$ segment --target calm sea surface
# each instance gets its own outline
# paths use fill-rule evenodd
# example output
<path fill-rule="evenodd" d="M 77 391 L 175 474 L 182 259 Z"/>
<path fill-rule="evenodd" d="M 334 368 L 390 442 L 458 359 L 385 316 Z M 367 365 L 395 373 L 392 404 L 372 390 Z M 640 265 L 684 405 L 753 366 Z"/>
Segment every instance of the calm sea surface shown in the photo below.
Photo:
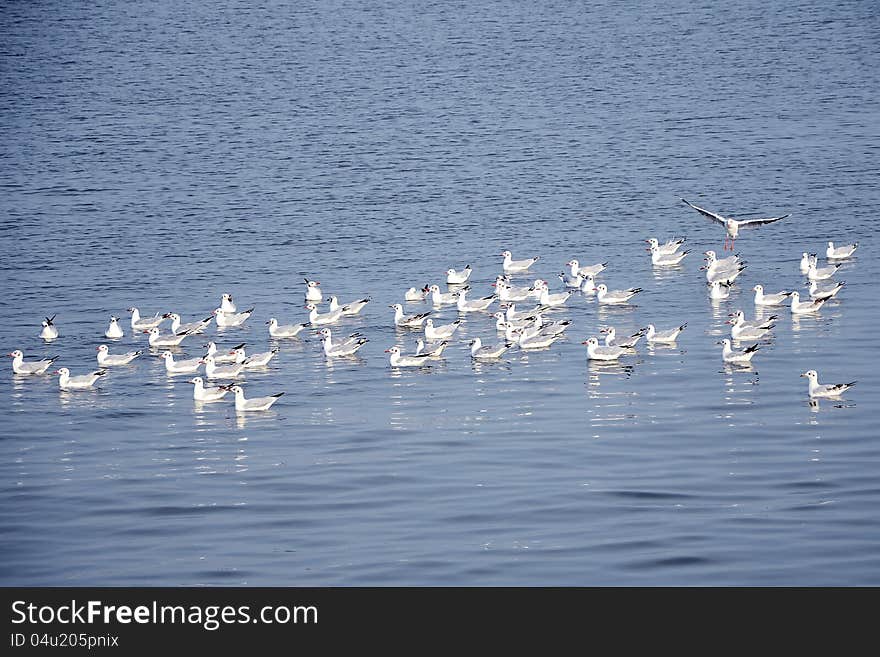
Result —
<path fill-rule="evenodd" d="M 61 393 L 53 376 L 16 377 L 7 358 L 0 384 L 0 584 L 18 585 L 880 585 L 880 456 L 876 327 L 880 202 L 880 13 L 874 2 L 601 3 L 559 2 L 175 2 L 20 2 L 0 8 L 0 270 L 0 345 L 33 358 L 54 355 L 76 374 L 92 370 L 111 313 L 124 318 L 125 338 L 110 343 L 112 353 L 146 346 L 146 335 L 131 335 L 126 308 L 180 313 L 187 322 L 209 315 L 225 291 L 255 313 L 244 326 L 185 340 L 178 354 L 196 357 L 208 338 L 257 351 L 281 348 L 268 371 L 246 373 L 248 395 L 287 392 L 269 412 L 238 417 L 231 401 L 197 407 L 187 376 L 168 377 L 155 355 L 110 371 L 94 392 Z M 553 317 L 573 320 L 566 339 L 541 352 L 510 351 L 499 364 L 471 364 L 467 340 L 500 338 L 486 312 L 467 316 L 445 359 L 424 370 L 394 371 L 383 351 L 396 343 L 413 350 L 415 332 L 394 330 L 390 308 L 408 287 L 443 281 L 446 268 L 473 265 L 473 294 L 489 294 L 505 248 L 519 258 L 540 255 L 532 274 L 553 283 L 567 260 L 610 263 L 600 277 L 611 288 L 644 287 L 631 305 L 607 310 L 579 291 Z M 804 290 L 800 253 L 824 252 L 826 240 L 862 244 L 837 275 L 847 287 L 816 316 L 793 319 L 787 307 L 748 370 L 723 367 L 717 341 L 728 334 L 727 315 L 740 307 L 754 317 L 752 286 Z M 369 337 L 358 358 L 329 362 L 313 334 L 282 342 L 269 341 L 265 321 L 304 322 L 304 276 L 345 302 L 370 294 L 372 303 L 337 329 Z M 785 221 L 743 232 L 736 248 L 749 265 L 728 301 L 710 302 L 699 266 L 705 249 L 721 250 L 723 230 L 681 203 L 680 197 L 731 215 L 792 214 Z M 613 366 L 588 363 L 582 341 L 607 325 L 627 334 L 650 322 L 666 329 L 688 322 L 676 346 L 647 348 Z M 642 240 L 686 235 L 691 253 L 678 268 L 654 270 Z M 809 405 L 802 371 L 812 368 L 827 382 L 860 381 L 842 400 Z M 54 315 L 62 337 L 49 346 L 38 339 L 42 317 Z M 434 313 L 441 324 L 458 317 L 448 306 Z"/>

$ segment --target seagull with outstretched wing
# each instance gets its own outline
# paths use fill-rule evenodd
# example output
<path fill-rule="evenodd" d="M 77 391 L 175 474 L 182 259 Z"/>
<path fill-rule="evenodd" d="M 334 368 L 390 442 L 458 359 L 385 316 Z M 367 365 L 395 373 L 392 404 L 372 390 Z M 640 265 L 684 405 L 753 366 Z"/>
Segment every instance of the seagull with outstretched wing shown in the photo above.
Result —
<path fill-rule="evenodd" d="M 735 241 L 740 228 L 745 227 L 758 225 L 772 223 L 790 216 L 790 213 L 780 216 L 765 218 L 755 218 L 738 220 L 724 217 L 721 215 L 697 206 L 682 198 L 682 201 L 705 216 L 721 224 L 725 227 L 727 235 L 725 241 L 724 250 L 733 250 Z"/>

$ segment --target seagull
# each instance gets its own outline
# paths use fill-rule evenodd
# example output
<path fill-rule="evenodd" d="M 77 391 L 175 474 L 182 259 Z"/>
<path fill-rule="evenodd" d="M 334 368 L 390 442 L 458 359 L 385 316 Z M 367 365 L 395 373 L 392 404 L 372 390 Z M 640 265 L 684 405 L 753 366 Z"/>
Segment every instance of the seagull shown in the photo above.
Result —
<path fill-rule="evenodd" d="M 213 318 L 213 315 L 202 320 L 188 323 L 182 325 L 180 315 L 176 313 L 166 313 L 163 317 L 172 319 L 171 330 L 175 335 L 201 333 L 209 325 Z M 220 312 L 215 311 L 219 316 Z"/>
<path fill-rule="evenodd" d="M 213 312 L 218 327 L 236 327 L 242 325 L 250 316 L 254 311 L 253 307 L 240 313 L 223 313 L 220 308 L 215 309 Z"/>
<path fill-rule="evenodd" d="M 522 319 L 508 320 L 504 312 L 500 311 L 493 314 L 493 316 L 496 320 L 496 330 L 505 331 L 509 328 L 524 328 L 532 324 L 536 318 L 538 313 L 535 314 Z"/>
<path fill-rule="evenodd" d="M 563 271 L 558 274 L 558 277 L 566 287 L 579 289 L 583 283 L 584 277 L 579 274 L 573 275 L 567 272 Z"/>
<path fill-rule="evenodd" d="M 805 314 L 818 311 L 827 300 L 828 299 L 812 299 L 809 301 L 800 302 L 799 293 L 796 291 L 791 293 L 791 312 L 794 314 Z"/>
<path fill-rule="evenodd" d="M 111 355 L 107 346 L 102 344 L 96 348 L 97 354 L 97 360 L 99 367 L 118 366 L 128 364 L 143 353 L 142 351 L 130 351 L 124 354 Z"/>
<path fill-rule="evenodd" d="M 788 300 L 792 293 L 788 291 L 780 291 L 779 293 L 769 294 L 765 294 L 762 285 L 758 284 L 753 287 L 755 293 L 754 302 L 756 306 L 777 306 L 784 305 Z"/>
<path fill-rule="evenodd" d="M 808 279 L 816 281 L 819 280 L 824 280 L 832 277 L 842 265 L 840 264 L 832 264 L 828 266 L 819 268 L 816 262 L 812 261 L 807 272 Z"/>
<path fill-rule="evenodd" d="M 408 302 L 416 302 L 424 300 L 426 298 L 428 291 L 428 287 L 427 285 L 420 290 L 414 287 L 410 287 L 405 293 L 404 300 Z"/>
<path fill-rule="evenodd" d="M 321 302 L 323 299 L 323 295 L 320 286 L 320 282 L 307 279 L 304 279 L 306 284 L 306 289 L 305 300 L 313 302 Z"/>
<path fill-rule="evenodd" d="M 745 325 L 742 319 L 743 317 L 742 313 L 738 313 L 735 319 L 729 320 L 725 323 L 732 325 L 731 332 L 732 339 L 739 341 L 746 340 L 754 340 L 763 338 L 776 325 L 772 323 L 766 326 Z"/>
<path fill-rule="evenodd" d="M 625 354 L 627 350 L 621 347 L 613 346 L 600 346 L 597 338 L 592 337 L 581 343 L 587 346 L 588 359 L 604 361 L 611 361 L 618 360 L 620 356 Z"/>
<path fill-rule="evenodd" d="M 339 309 L 322 314 L 318 312 L 316 305 L 313 303 L 309 303 L 304 307 L 310 311 L 309 318 L 310 324 L 314 326 L 330 324 L 334 323 L 342 317 L 341 309 Z"/>
<path fill-rule="evenodd" d="M 572 293 L 568 291 L 561 293 L 550 294 L 549 290 L 549 286 L 543 281 L 540 287 L 541 294 L 539 298 L 539 303 L 544 306 L 555 307 L 564 305 Z"/>
<path fill-rule="evenodd" d="M 833 259 L 844 259 L 850 257 L 858 247 L 858 242 L 844 246 L 839 247 L 835 247 L 833 242 L 829 241 L 826 251 L 826 258 L 830 260 Z"/>
<path fill-rule="evenodd" d="M 343 316 L 351 316 L 359 314 L 362 309 L 371 301 L 370 296 L 341 306 L 340 305 L 336 296 L 331 296 L 329 308 L 330 312 L 340 309 Z"/>
<path fill-rule="evenodd" d="M 124 337 L 124 333 L 121 327 L 118 322 L 119 318 L 115 316 L 111 316 L 108 328 L 105 332 L 105 337 L 112 339 L 116 339 Z"/>
<path fill-rule="evenodd" d="M 514 303 L 510 303 L 506 305 L 505 314 L 505 318 L 508 323 L 516 323 L 527 319 L 529 320 L 533 320 L 537 314 L 546 309 L 544 306 L 539 306 L 527 311 L 516 311 L 516 307 Z"/>
<path fill-rule="evenodd" d="M 687 327 L 687 321 L 685 323 L 675 328 L 663 331 L 656 331 L 654 324 L 648 324 L 647 327 L 646 339 L 648 343 L 674 343 L 683 330 Z"/>
<path fill-rule="evenodd" d="M 734 269 L 743 264 L 738 254 L 732 255 L 722 259 L 718 259 L 714 250 L 709 250 L 703 253 L 706 257 L 707 265 L 708 270 L 714 274 L 719 271 L 729 270 Z"/>
<path fill-rule="evenodd" d="M 277 318 L 269 318 L 271 319 L 265 323 L 269 326 L 269 335 L 274 338 L 291 338 L 295 337 L 305 328 L 309 326 L 309 323 L 300 323 L 288 325 L 279 325 Z"/>
<path fill-rule="evenodd" d="M 141 318 L 137 307 L 131 307 L 126 310 L 131 313 L 131 326 L 134 331 L 147 331 L 152 328 L 158 327 L 167 317 L 157 312 L 156 315 L 150 318 Z"/>
<path fill-rule="evenodd" d="M 566 265 L 570 267 L 570 272 L 572 276 L 579 275 L 585 277 L 589 275 L 595 276 L 606 269 L 607 265 L 607 262 L 588 265 L 581 267 L 579 261 L 576 259 L 571 259 Z"/>
<path fill-rule="evenodd" d="M 652 265 L 657 266 L 675 266 L 681 263 L 685 256 L 689 254 L 690 250 L 687 250 L 670 254 L 663 254 L 657 247 L 653 247 L 646 249 L 651 252 Z"/>
<path fill-rule="evenodd" d="M 647 243 L 653 248 L 657 248 L 662 254 L 667 255 L 675 253 L 682 246 L 686 239 L 687 238 L 676 239 L 674 238 L 669 240 L 664 244 L 661 245 L 657 239 L 652 237 L 644 241 Z"/>
<path fill-rule="evenodd" d="M 206 365 L 205 371 L 208 379 L 233 379 L 238 378 L 244 368 L 244 363 L 237 363 L 229 365 L 218 366 L 213 356 L 208 355 L 200 360 Z"/>
<path fill-rule="evenodd" d="M 513 346 L 513 343 L 508 341 L 494 345 L 482 345 L 482 340 L 478 337 L 471 340 L 469 344 L 472 359 L 477 360 L 492 360 L 500 358 L 509 348 Z"/>
<path fill-rule="evenodd" d="M 642 288 L 629 288 L 625 290 L 620 290 L 608 291 L 607 287 L 604 283 L 597 286 L 597 299 L 599 303 L 606 304 L 624 304 L 636 294 L 642 291 Z"/>
<path fill-rule="evenodd" d="M 711 283 L 718 282 L 728 285 L 731 285 L 736 278 L 745 270 L 746 266 L 744 264 L 735 269 L 721 270 L 713 272 L 706 266 L 701 267 L 701 270 L 706 270 L 706 274 L 707 282 Z"/>
<path fill-rule="evenodd" d="M 452 268 L 448 269 L 446 272 L 446 280 L 447 284 L 455 285 L 462 284 L 467 282 L 472 272 L 471 264 L 467 264 L 462 270 L 458 271 Z"/>
<path fill-rule="evenodd" d="M 86 375 L 70 376 L 69 368 L 63 367 L 53 373 L 59 375 L 59 387 L 63 390 L 81 390 L 91 388 L 98 379 L 106 374 L 106 371 L 102 369 L 94 371 Z"/>
<path fill-rule="evenodd" d="M 279 351 L 278 347 L 266 352 L 257 353 L 249 356 L 246 355 L 244 346 L 234 348 L 230 353 L 234 358 L 235 364 L 243 364 L 245 369 L 256 369 L 266 367 L 271 360 Z"/>
<path fill-rule="evenodd" d="M 593 274 L 590 274 L 585 277 L 583 285 L 581 287 L 581 291 L 588 294 L 595 294 L 597 290 Z"/>
<path fill-rule="evenodd" d="M 540 334 L 545 335 L 560 335 L 566 330 L 571 323 L 571 320 L 564 320 L 549 322 L 545 322 L 540 312 L 535 315 L 534 321 L 528 325 L 522 327 L 518 327 L 521 331 L 522 336 L 527 337 Z"/>
<path fill-rule="evenodd" d="M 710 298 L 714 300 L 719 300 L 728 298 L 730 294 L 729 287 L 730 289 L 730 284 L 717 280 L 706 284 L 710 287 Z"/>
<path fill-rule="evenodd" d="M 150 334 L 149 343 L 151 347 L 164 347 L 177 346 L 190 334 L 184 333 L 179 335 L 173 334 L 169 334 L 165 335 L 161 334 L 158 327 L 155 327 L 141 332 Z"/>
<path fill-rule="evenodd" d="M 738 310 L 734 313 L 729 314 L 729 317 L 734 318 L 735 322 L 739 323 L 741 328 L 754 328 L 769 329 L 776 325 L 774 320 L 778 319 L 778 315 L 771 315 L 767 318 L 759 321 L 749 322 L 745 321 L 745 316 L 743 310 Z"/>
<path fill-rule="evenodd" d="M 729 337 L 715 343 L 723 345 L 722 356 L 722 362 L 748 366 L 755 353 L 759 348 L 758 344 L 751 345 L 739 351 L 732 349 Z"/>
<path fill-rule="evenodd" d="M 46 341 L 51 341 L 58 338 L 59 334 L 58 330 L 54 323 L 54 320 L 57 314 L 50 317 L 52 318 L 46 317 L 42 322 L 42 329 L 40 335 L 41 338 Z"/>
<path fill-rule="evenodd" d="M 462 322 L 462 320 L 458 319 L 449 324 L 437 326 L 434 326 L 432 318 L 427 318 L 424 323 L 424 327 L 425 339 L 430 342 L 451 338 Z"/>
<path fill-rule="evenodd" d="M 829 286 L 820 287 L 817 281 L 812 280 L 807 282 L 809 283 L 809 291 L 811 299 L 816 300 L 825 300 L 835 297 L 845 284 L 845 281 L 841 281 Z"/>
<path fill-rule="evenodd" d="M 457 303 L 456 303 L 458 311 L 464 313 L 486 310 L 496 299 L 494 295 L 484 297 L 470 301 L 466 300 L 467 289 L 463 288 L 458 291 Z"/>
<path fill-rule="evenodd" d="M 354 333 L 342 340 L 333 343 L 331 328 L 323 328 L 319 333 L 322 338 L 322 343 L 324 352 L 327 357 L 346 357 L 354 355 L 362 346 L 368 342 L 367 338 L 363 337 L 358 333 Z"/>
<path fill-rule="evenodd" d="M 614 327 L 600 329 L 600 333 L 605 334 L 605 347 L 619 347 L 625 349 L 634 349 L 637 344 L 645 334 L 645 329 L 640 329 L 635 333 L 625 338 L 617 338 L 616 331 Z"/>
<path fill-rule="evenodd" d="M 161 355 L 164 361 L 167 374 L 191 374 L 197 372 L 202 364 L 205 362 L 203 358 L 198 358 L 176 361 L 171 351 L 164 351 Z"/>
<path fill-rule="evenodd" d="M 799 265 L 801 273 L 806 274 L 809 269 L 811 262 L 815 255 L 804 252 L 800 261 Z"/>
<path fill-rule="evenodd" d="M 415 356 L 427 356 L 433 358 L 441 358 L 443 352 L 449 343 L 447 340 L 425 344 L 424 340 L 418 338 Z"/>
<path fill-rule="evenodd" d="M 230 390 L 230 386 L 205 387 L 201 377 L 195 377 L 188 381 L 194 384 L 193 398 L 197 401 L 206 403 L 220 401 Z"/>
<path fill-rule="evenodd" d="M 389 307 L 395 310 L 395 314 L 394 321 L 396 326 L 407 328 L 419 328 L 425 320 L 432 312 L 428 312 L 408 315 L 403 314 L 403 308 L 401 304 L 392 304 Z"/>
<path fill-rule="evenodd" d="M 225 363 L 231 363 L 235 362 L 235 355 L 233 354 L 234 350 L 245 347 L 246 343 L 241 343 L 231 348 L 233 350 L 222 354 L 218 353 L 218 349 L 216 343 L 211 341 L 204 345 L 207 349 L 206 357 L 208 355 L 213 356 L 216 364 Z"/>
<path fill-rule="evenodd" d="M 509 280 L 503 275 L 499 275 L 493 285 L 496 289 L 496 293 L 500 301 L 506 302 L 509 301 L 522 301 L 532 297 L 533 287 L 513 287 L 509 284 Z"/>
<path fill-rule="evenodd" d="M 720 215 L 692 204 L 682 197 L 682 201 L 705 216 L 725 226 L 727 236 L 725 240 L 724 250 L 733 250 L 739 228 L 771 223 L 788 217 L 791 214 L 767 218 L 760 218 L 737 220 L 730 218 L 726 218 Z"/>
<path fill-rule="evenodd" d="M 513 261 L 511 252 L 508 249 L 499 254 L 504 258 L 502 266 L 505 273 L 520 273 L 525 272 L 539 259 L 539 255 L 528 259 Z"/>
<path fill-rule="evenodd" d="M 235 394 L 235 407 L 237 412 L 264 411 L 268 410 L 285 392 L 276 393 L 267 397 L 251 398 L 249 399 L 245 398 L 244 392 L 240 385 L 232 385 L 229 389 Z"/>
<path fill-rule="evenodd" d="M 430 365 L 430 356 L 427 354 L 408 356 L 402 355 L 399 346 L 393 346 L 385 351 L 385 353 L 390 353 L 390 365 L 393 367 L 418 367 Z"/>
<path fill-rule="evenodd" d="M 30 374 L 42 374 L 58 359 L 58 355 L 53 357 L 36 361 L 25 362 L 22 351 L 18 350 L 14 350 L 6 355 L 13 358 L 12 367 L 15 374 L 27 375 Z"/>
<path fill-rule="evenodd" d="M 818 373 L 814 370 L 809 370 L 799 375 L 808 379 L 808 393 L 811 398 L 822 397 L 837 397 L 856 384 L 856 381 L 840 384 L 818 384 Z"/>
<path fill-rule="evenodd" d="M 522 329 L 513 329 L 520 334 L 517 343 L 522 350 L 538 349 L 548 347 L 563 337 L 561 334 L 539 333 L 524 334 Z"/>
<path fill-rule="evenodd" d="M 233 314 L 237 312 L 237 309 L 233 301 L 232 295 L 227 293 L 223 293 L 221 299 L 221 303 L 220 308 L 222 312 L 227 313 L 231 313 Z"/>
<path fill-rule="evenodd" d="M 446 293 L 442 293 L 438 285 L 433 284 L 428 287 L 430 297 L 433 305 L 439 307 L 445 304 L 452 304 L 457 302 L 458 291 L 455 291 Z M 469 286 L 465 286 L 464 290 L 470 290 Z"/>

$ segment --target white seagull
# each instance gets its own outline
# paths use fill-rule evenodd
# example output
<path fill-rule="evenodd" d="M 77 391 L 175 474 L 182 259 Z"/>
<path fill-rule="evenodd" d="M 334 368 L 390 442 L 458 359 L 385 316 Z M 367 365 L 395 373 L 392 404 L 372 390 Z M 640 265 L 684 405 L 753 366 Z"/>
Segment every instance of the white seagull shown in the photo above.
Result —
<path fill-rule="evenodd" d="M 250 316 L 254 311 L 253 307 L 240 313 L 225 313 L 219 308 L 215 309 L 213 312 L 218 327 L 236 327 L 242 325 Z"/>
<path fill-rule="evenodd" d="M 54 321 L 57 314 L 50 317 L 52 318 L 46 317 L 42 322 L 42 328 L 40 336 L 44 341 L 51 341 L 59 337 L 59 333 Z"/>
<path fill-rule="evenodd" d="M 831 397 L 837 397 L 856 384 L 856 381 L 840 384 L 822 384 L 818 383 L 818 373 L 814 370 L 809 370 L 799 375 L 808 379 L 808 393 L 811 398 L 822 397 L 826 398 Z"/>
<path fill-rule="evenodd" d="M 710 289 L 709 295 L 711 299 L 716 300 L 727 299 L 730 295 L 730 284 L 715 280 L 707 284 Z"/>
<path fill-rule="evenodd" d="M 583 284 L 581 287 L 581 291 L 587 294 L 595 294 L 597 290 L 597 287 L 595 283 L 594 277 L 591 273 L 590 275 L 585 276 Z"/>
<path fill-rule="evenodd" d="M 245 398 L 243 389 L 238 385 L 231 385 L 230 390 L 235 394 L 235 407 L 237 412 L 266 411 L 285 393 L 281 392 L 269 396 L 249 399 Z"/>
<path fill-rule="evenodd" d="M 774 320 L 778 319 L 778 315 L 770 315 L 767 319 L 761 318 L 761 320 L 749 322 L 745 320 L 745 315 L 742 310 L 738 310 L 734 313 L 729 314 L 729 317 L 734 318 L 734 321 L 728 323 L 738 323 L 741 328 L 754 328 L 769 329 L 775 326 Z"/>
<path fill-rule="evenodd" d="M 511 301 L 522 301 L 531 297 L 534 290 L 534 287 L 515 287 L 511 286 L 508 278 L 503 275 L 499 275 L 496 279 L 492 286 L 496 288 L 496 293 L 500 301 L 504 302 Z"/>
<path fill-rule="evenodd" d="M 840 264 L 832 264 L 828 266 L 819 268 L 816 262 L 812 261 L 808 270 L 807 275 L 809 280 L 824 280 L 832 277 L 842 265 Z"/>
<path fill-rule="evenodd" d="M 558 340 L 562 338 L 563 334 L 543 333 L 530 333 L 524 334 L 522 329 L 514 329 L 514 333 L 519 332 L 519 337 L 517 343 L 520 348 L 524 350 L 537 349 L 548 347 Z"/>
<path fill-rule="evenodd" d="M 538 299 L 541 306 L 556 307 L 564 305 L 572 293 L 568 291 L 560 293 L 555 293 L 551 294 L 549 291 L 549 287 L 546 282 L 542 281 L 542 284 L 539 289 L 541 293 Z"/>
<path fill-rule="evenodd" d="M 309 303 L 304 307 L 310 311 L 309 316 L 309 323 L 314 326 L 332 324 L 339 320 L 342 316 L 341 308 L 334 311 L 329 311 L 323 314 L 318 312 L 317 307 L 314 303 Z"/>
<path fill-rule="evenodd" d="M 162 335 L 158 327 L 155 327 L 141 332 L 150 334 L 150 336 L 148 341 L 151 347 L 166 347 L 177 346 L 190 334 L 184 333 L 179 335 L 173 334 Z"/>
<path fill-rule="evenodd" d="M 745 325 L 743 321 L 743 316 L 740 312 L 735 319 L 728 320 L 726 323 L 731 325 L 731 335 L 733 339 L 738 341 L 747 340 L 753 340 L 760 339 L 766 336 L 775 325 L 771 323 L 766 326 Z"/>
<path fill-rule="evenodd" d="M 609 291 L 604 283 L 597 286 L 597 299 L 599 303 L 606 304 L 622 304 L 627 302 L 636 294 L 642 291 L 642 288 L 629 288 L 625 290 L 619 290 Z"/>
<path fill-rule="evenodd" d="M 213 387 L 205 387 L 202 377 L 195 377 L 188 381 L 194 385 L 193 397 L 196 401 L 208 403 L 219 401 L 230 391 L 229 387 L 224 385 Z"/>
<path fill-rule="evenodd" d="M 6 355 L 13 358 L 12 365 L 14 373 L 23 375 L 38 374 L 42 374 L 58 359 L 58 355 L 53 357 L 36 361 L 26 362 L 24 360 L 23 352 L 19 350 L 14 350 Z"/>
<path fill-rule="evenodd" d="M 462 288 L 458 293 L 456 305 L 459 312 L 465 313 L 485 310 L 497 299 L 494 295 L 484 297 L 468 301 L 466 298 L 467 290 L 466 288 Z"/>
<path fill-rule="evenodd" d="M 810 265 L 813 260 L 815 256 L 806 252 L 803 252 L 799 265 L 801 273 L 806 274 L 809 269 Z"/>
<path fill-rule="evenodd" d="M 244 369 L 244 363 L 237 363 L 221 366 L 217 365 L 213 356 L 208 355 L 200 360 L 206 366 L 205 371 L 208 379 L 237 379 Z"/>
<path fill-rule="evenodd" d="M 836 282 L 832 285 L 820 286 L 818 282 L 814 280 L 808 281 L 809 285 L 809 291 L 811 299 L 816 300 L 825 300 L 835 297 L 845 284 L 845 281 Z"/>
<path fill-rule="evenodd" d="M 415 356 L 427 356 L 433 358 L 441 358 L 443 352 L 449 343 L 446 339 L 438 342 L 431 342 L 427 344 L 420 337 L 417 341 Z"/>
<path fill-rule="evenodd" d="M 604 342 L 606 347 L 619 347 L 625 349 L 634 349 L 637 344 L 645 334 L 645 329 L 640 329 L 635 333 L 627 337 L 618 338 L 614 327 L 600 329 L 600 333 L 605 334 Z"/>
<path fill-rule="evenodd" d="M 791 293 L 791 312 L 794 314 L 804 314 L 817 312 L 828 299 L 812 299 L 801 303 L 799 293 L 796 291 Z"/>
<path fill-rule="evenodd" d="M 295 337 L 305 328 L 309 326 L 309 323 L 301 323 L 286 325 L 279 325 L 277 318 L 271 318 L 266 324 L 269 326 L 269 335 L 274 338 L 291 338 Z"/>
<path fill-rule="evenodd" d="M 731 346 L 731 341 L 728 337 L 716 343 L 716 344 L 723 344 L 722 355 L 723 362 L 728 363 L 748 366 L 755 353 L 759 348 L 758 343 L 747 347 L 742 350 L 733 350 Z"/>
<path fill-rule="evenodd" d="M 257 369 L 267 367 L 269 362 L 277 355 L 280 349 L 274 348 L 267 352 L 256 353 L 249 356 L 246 354 L 244 346 L 240 346 L 233 349 L 230 353 L 234 358 L 234 362 L 238 364 L 243 364 L 246 370 L 251 369 Z"/>
<path fill-rule="evenodd" d="M 667 344 L 675 342 L 677 338 L 687 326 L 687 321 L 683 324 L 674 328 L 658 332 L 653 324 L 648 324 L 647 327 L 646 339 L 648 343 L 663 343 Z"/>
<path fill-rule="evenodd" d="M 389 307 L 395 310 L 394 322 L 396 326 L 404 328 L 420 328 L 423 322 L 427 319 L 431 312 L 429 312 L 407 315 L 404 314 L 402 304 L 391 304 Z"/>
<path fill-rule="evenodd" d="M 670 254 L 665 254 L 660 251 L 659 248 L 653 246 L 648 249 L 651 253 L 652 264 L 655 266 L 677 266 L 691 251 L 687 250 Z"/>
<path fill-rule="evenodd" d="M 494 360 L 499 358 L 514 344 L 511 342 L 506 342 L 493 345 L 483 345 L 481 339 L 478 337 L 471 340 L 469 344 L 472 359 L 479 360 Z"/>
<path fill-rule="evenodd" d="M 584 277 L 579 274 L 573 275 L 565 271 L 558 273 L 558 277 L 567 288 L 580 288 L 583 283 Z"/>
<path fill-rule="evenodd" d="M 232 295 L 227 293 L 223 293 L 221 297 L 221 303 L 220 308 L 222 312 L 227 313 L 236 313 L 237 309 L 233 301 Z"/>
<path fill-rule="evenodd" d="M 157 327 L 168 318 L 164 315 L 157 312 L 155 316 L 148 318 L 141 318 L 139 311 L 137 307 L 131 307 L 126 310 L 131 313 L 131 326 L 134 331 L 148 331 L 149 329 Z"/>
<path fill-rule="evenodd" d="M 171 319 L 171 332 L 177 335 L 182 334 L 193 334 L 203 332 L 213 319 L 213 315 L 202 320 L 188 323 L 181 323 L 181 318 L 179 314 L 175 313 L 166 313 L 163 317 Z"/>
<path fill-rule="evenodd" d="M 777 293 L 769 294 L 765 294 L 762 285 L 758 284 L 753 287 L 755 293 L 754 302 L 756 306 L 777 306 L 784 305 L 788 300 L 792 293 L 784 290 Z"/>
<path fill-rule="evenodd" d="M 726 258 L 718 259 L 714 250 L 709 250 L 704 253 L 708 271 L 713 274 L 717 272 L 734 269 L 745 264 L 740 258 L 738 254 L 732 255 Z"/>
<path fill-rule="evenodd" d="M 736 278 L 745 270 L 746 266 L 742 264 L 734 269 L 726 269 L 714 271 L 714 272 L 706 266 L 701 267 L 701 269 L 706 271 L 707 282 L 711 284 L 717 282 L 730 286 Z"/>
<path fill-rule="evenodd" d="M 462 320 L 458 319 L 449 324 L 434 326 L 432 318 L 427 318 L 424 323 L 424 327 L 425 339 L 429 342 L 433 342 L 446 339 L 451 338 L 462 322 Z"/>
<path fill-rule="evenodd" d="M 336 296 L 331 296 L 330 299 L 329 310 L 331 311 L 340 310 L 343 316 L 351 316 L 359 314 L 362 309 L 371 301 L 370 296 L 344 305 L 340 305 Z"/>
<path fill-rule="evenodd" d="M 323 299 L 323 295 L 320 286 L 320 282 L 308 279 L 304 279 L 306 284 L 305 300 L 313 302 L 321 302 Z"/>
<path fill-rule="evenodd" d="M 858 247 L 858 242 L 844 246 L 839 247 L 835 247 L 833 242 L 829 241 L 826 250 L 826 259 L 844 259 L 850 257 Z"/>
<path fill-rule="evenodd" d="M 662 254 L 667 255 L 675 253 L 682 246 L 686 239 L 686 238 L 677 239 L 673 238 L 669 240 L 664 244 L 661 245 L 657 239 L 652 237 L 644 241 L 647 243 L 653 248 L 657 248 Z"/>
<path fill-rule="evenodd" d="M 323 349 L 326 356 L 331 357 L 346 357 L 354 355 L 362 346 L 368 342 L 367 338 L 363 337 L 358 333 L 354 333 L 341 340 L 333 341 L 331 329 L 325 327 L 318 333 L 322 338 Z"/>
<path fill-rule="evenodd" d="M 215 342 L 211 341 L 204 345 L 207 349 L 206 357 L 208 355 L 213 356 L 216 364 L 225 363 L 231 363 L 235 362 L 234 350 L 244 347 L 246 343 L 241 343 L 233 347 L 232 350 L 221 354 Z"/>
<path fill-rule="evenodd" d="M 429 286 L 429 295 L 433 305 L 439 307 L 443 305 L 456 303 L 458 294 L 458 291 L 442 293 L 439 287 L 436 283 Z M 464 289 L 469 289 L 469 287 L 465 287 Z"/>
<path fill-rule="evenodd" d="M 447 284 L 456 285 L 463 284 L 467 282 L 472 272 L 471 264 L 467 264 L 462 270 L 458 271 L 452 268 L 448 269 L 446 272 L 446 280 Z"/>
<path fill-rule="evenodd" d="M 126 365 L 142 354 L 142 351 L 132 351 L 122 354 L 110 355 L 108 345 L 101 345 L 96 348 L 97 354 L 97 360 L 99 367 L 117 366 Z"/>
<path fill-rule="evenodd" d="M 203 363 L 205 359 L 199 358 L 175 361 L 173 354 L 169 351 L 165 351 L 161 355 L 164 361 L 167 374 L 191 374 L 197 372 Z"/>
<path fill-rule="evenodd" d="M 424 300 L 426 298 L 428 291 L 427 285 L 421 289 L 418 289 L 414 287 L 410 287 L 404 294 L 404 300 L 407 302 L 416 302 Z"/>
<path fill-rule="evenodd" d="M 112 339 L 118 339 L 124 337 L 124 333 L 121 327 L 118 322 L 119 318 L 115 316 L 111 316 L 108 328 L 105 332 L 105 337 Z"/>
<path fill-rule="evenodd" d="M 389 362 L 392 367 L 418 367 L 430 365 L 430 356 L 427 354 L 408 356 L 402 355 L 399 346 L 393 346 L 384 352 L 390 354 Z"/>
<path fill-rule="evenodd" d="M 580 275 L 581 276 L 586 277 L 590 275 L 595 276 L 606 269 L 608 262 L 582 266 L 577 259 L 572 259 L 565 264 L 570 267 L 570 272 L 572 276 Z"/>
<path fill-rule="evenodd" d="M 582 344 L 587 346 L 588 359 L 603 361 L 613 361 L 618 359 L 628 351 L 622 347 L 610 346 L 600 346 L 597 338 L 591 337 Z"/>
<path fill-rule="evenodd" d="M 694 205 L 682 197 L 682 201 L 705 216 L 723 225 L 726 230 L 726 237 L 724 247 L 725 250 L 733 250 L 736 238 L 740 228 L 754 226 L 771 223 L 786 218 L 790 214 L 766 218 L 757 218 L 738 220 L 730 218 L 726 218 L 716 213 Z"/>
<path fill-rule="evenodd" d="M 539 258 L 539 256 L 521 260 L 512 261 L 512 254 L 508 249 L 499 254 L 504 258 L 502 267 L 505 273 L 519 273 L 526 272 Z"/>
<path fill-rule="evenodd" d="M 98 379 L 106 374 L 105 370 L 101 369 L 85 375 L 71 376 L 68 368 L 63 367 L 53 373 L 59 375 L 59 387 L 63 390 L 82 390 L 91 388 Z"/>

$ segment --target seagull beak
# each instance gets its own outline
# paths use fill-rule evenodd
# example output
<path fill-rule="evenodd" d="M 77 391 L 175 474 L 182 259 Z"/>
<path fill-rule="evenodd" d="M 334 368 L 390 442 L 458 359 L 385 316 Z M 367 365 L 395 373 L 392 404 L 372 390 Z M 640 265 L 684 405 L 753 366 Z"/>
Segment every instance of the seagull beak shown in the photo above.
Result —
<path fill-rule="evenodd" d="M 386 349 L 385 351 L 384 349 L 384 353 L 390 353 L 390 349 Z"/>

